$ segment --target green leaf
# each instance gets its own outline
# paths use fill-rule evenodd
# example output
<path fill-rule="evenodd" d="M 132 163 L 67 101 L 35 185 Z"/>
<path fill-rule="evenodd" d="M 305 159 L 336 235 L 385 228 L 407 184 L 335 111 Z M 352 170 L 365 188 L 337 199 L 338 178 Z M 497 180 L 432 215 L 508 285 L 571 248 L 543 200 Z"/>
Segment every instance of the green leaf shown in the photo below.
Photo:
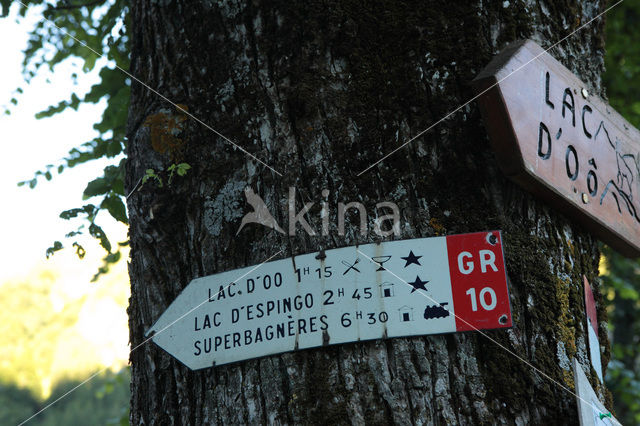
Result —
<path fill-rule="evenodd" d="M 97 212 L 95 205 L 91 204 L 88 204 L 80 208 L 76 208 L 67 210 L 60 213 L 59 217 L 66 220 L 77 217 L 78 215 L 82 213 L 86 214 L 90 221 Z"/>
<path fill-rule="evenodd" d="M 159 187 L 163 187 L 163 183 L 161 178 L 157 175 L 154 169 L 146 169 L 145 174 L 142 179 L 142 184 L 144 185 L 149 179 L 153 179 L 156 180 Z"/>
<path fill-rule="evenodd" d="M 177 173 L 179 177 L 180 176 L 185 176 L 187 172 L 191 167 L 188 163 L 182 163 L 178 164 L 172 164 L 168 167 L 167 171 L 169 172 L 168 183 L 171 184 L 175 173 Z"/>
<path fill-rule="evenodd" d="M 69 238 L 73 237 L 77 235 L 81 235 L 82 233 L 81 231 L 77 230 L 75 231 L 70 231 L 69 233 L 65 234 L 65 238 Z"/>
<path fill-rule="evenodd" d="M 47 259 L 51 257 L 54 253 L 64 248 L 61 242 L 59 241 L 55 241 L 53 245 L 46 250 L 46 257 Z"/>
<path fill-rule="evenodd" d="M 122 143 L 118 140 L 113 139 L 105 142 L 106 146 L 105 153 L 108 158 L 110 158 L 114 157 L 118 155 L 123 152 L 123 147 Z"/>
<path fill-rule="evenodd" d="M 94 196 L 105 194 L 109 192 L 110 188 L 108 181 L 103 177 L 92 180 L 94 181 L 89 182 L 83 193 L 83 201 Z"/>
<path fill-rule="evenodd" d="M 77 110 L 81 101 L 75 93 L 73 93 L 70 100 L 66 101 L 62 101 L 57 104 L 35 114 L 36 119 L 40 119 L 50 117 L 54 115 L 62 112 L 68 108 L 73 108 L 71 109 Z"/>
<path fill-rule="evenodd" d="M 111 243 L 102 229 L 102 228 L 94 223 L 91 223 L 89 230 L 90 235 L 99 240 L 100 244 L 107 252 L 111 253 Z"/>
<path fill-rule="evenodd" d="M 84 59 L 85 59 L 85 62 L 83 68 L 83 72 L 87 73 L 91 71 L 94 67 L 97 59 L 96 55 L 92 53 L 92 54 L 87 55 Z"/>
<path fill-rule="evenodd" d="M 108 273 L 111 264 L 113 264 L 119 261 L 121 257 L 121 253 L 122 252 L 118 251 L 114 253 L 110 253 L 103 258 L 103 264 L 98 270 L 96 274 L 92 277 L 91 281 L 94 282 L 98 280 L 100 276 L 104 275 L 104 274 Z"/>
<path fill-rule="evenodd" d="M 179 176 L 184 176 L 191 167 L 188 163 L 180 163 L 177 168 L 177 172 Z"/>
<path fill-rule="evenodd" d="M 128 221 L 126 209 L 121 197 L 116 195 L 109 195 L 103 200 L 101 204 L 101 208 L 106 208 L 109 213 L 117 220 L 125 224 L 128 224 Z"/>
<path fill-rule="evenodd" d="M 1 17 L 5 17 L 8 15 L 10 6 L 12 0 L 0 0 L 1 12 Z"/>
<path fill-rule="evenodd" d="M 74 242 L 72 246 L 76 248 L 76 253 L 78 257 L 78 258 L 83 259 L 86 253 L 85 249 L 78 243 L 76 242 Z"/>

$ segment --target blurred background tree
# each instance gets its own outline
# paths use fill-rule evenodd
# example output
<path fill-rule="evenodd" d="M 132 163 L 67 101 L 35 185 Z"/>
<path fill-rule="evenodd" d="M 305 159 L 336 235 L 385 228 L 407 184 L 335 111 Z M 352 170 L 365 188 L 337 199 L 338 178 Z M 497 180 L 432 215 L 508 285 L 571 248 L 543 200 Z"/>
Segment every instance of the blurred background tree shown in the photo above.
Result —
<path fill-rule="evenodd" d="M 108 371 L 98 376 L 28 422 L 35 426 L 51 426 L 79 424 L 90 426 L 119 425 L 128 425 L 129 381 L 129 370 L 126 368 L 116 373 Z M 63 380 L 56 383 L 49 398 L 42 400 L 36 397 L 27 389 L 20 387 L 13 383 L 0 383 L 0 425 L 15 425 L 19 424 L 81 382 L 79 381 Z"/>
<path fill-rule="evenodd" d="M 78 240 L 78 236 L 87 233 L 96 239 L 106 252 L 102 265 L 94 276 L 95 280 L 121 258 L 121 248 L 126 246 L 127 242 L 113 244 L 98 222 L 99 213 L 106 212 L 114 219 L 128 225 L 124 196 L 125 129 L 129 98 L 130 81 L 120 69 L 129 69 L 129 39 L 127 35 L 128 3 L 124 0 L 109 0 L 84 2 L 29 0 L 20 1 L 0 0 L 3 16 L 7 15 L 10 6 L 18 7 L 18 16 L 24 18 L 28 9 L 35 8 L 42 12 L 42 18 L 31 32 L 22 65 L 24 80 L 27 85 L 41 71 L 50 70 L 70 59 L 79 59 L 83 65 L 70 76 L 68 97 L 36 114 L 37 119 L 49 118 L 69 109 L 77 110 L 80 104 L 107 101 L 100 121 L 92 126 L 100 135 L 89 141 L 79 141 L 79 146 L 70 150 L 67 157 L 58 164 L 47 164 L 32 177 L 17 184 L 35 189 L 39 179 L 50 180 L 67 169 L 96 160 L 107 159 L 113 160 L 103 170 L 102 174 L 88 183 L 82 195 L 87 204 L 71 207 L 59 214 L 62 219 L 82 218 L 78 226 L 71 229 L 47 250 L 47 257 L 68 245 L 72 246 L 81 259 L 86 251 Z M 93 71 L 97 66 L 99 70 L 100 81 L 86 93 L 78 93 L 74 88 L 74 82 Z M 9 114 L 19 103 L 24 88 L 19 87 L 4 114 Z"/>
<path fill-rule="evenodd" d="M 48 256 L 68 245 L 72 247 L 81 258 L 86 251 L 75 239 L 79 234 L 87 233 L 97 239 L 106 252 L 96 277 L 109 271 L 109 266 L 120 260 L 125 243 L 113 244 L 97 221 L 99 212 L 106 212 L 119 222 L 127 223 L 123 185 L 124 174 L 125 130 L 130 81 L 117 67 L 129 69 L 128 4 L 126 0 L 79 1 L 53 0 L 0 0 L 4 17 L 12 5 L 23 19 L 29 7 L 38 8 L 44 17 L 30 33 L 30 41 L 24 51 L 23 72 L 27 86 L 43 67 L 50 70 L 69 58 L 80 58 L 83 65 L 71 78 L 78 80 L 98 66 L 101 79 L 88 93 L 76 93 L 70 83 L 68 97 L 37 114 L 39 119 L 53 116 L 68 109 L 77 109 L 80 104 L 106 101 L 106 107 L 100 121 L 93 126 L 101 135 L 89 141 L 81 141 L 60 164 L 49 164 L 19 185 L 35 187 L 40 179 L 50 180 L 67 168 L 105 158 L 113 160 L 98 177 L 87 183 L 83 196 L 87 204 L 72 207 L 60 214 L 63 219 L 81 218 L 80 224 L 51 245 Z M 3 284 L 2 306 L 19 306 L 25 321 L 12 327 L 0 322 L 3 337 L 0 378 L 0 424 L 13 424 L 21 421 L 73 385 L 72 381 L 43 382 L 44 373 L 52 362 L 51 342 L 62 338 L 66 327 L 77 317 L 78 301 L 60 314 L 42 307 L 51 301 L 48 286 L 52 278 L 44 274 L 29 282 Z M 604 247 L 603 276 L 612 345 L 612 359 L 606 375 L 607 385 L 612 392 L 618 418 L 625 424 L 640 424 L 640 308 L 640 264 Z M 635 126 L 640 128 L 640 47 L 636 25 L 640 20 L 640 0 L 625 0 L 607 15 L 606 73 L 603 77 L 611 105 Z M 70 423 L 80 418 L 87 424 L 104 424 L 107 417 L 114 421 L 126 420 L 128 371 L 99 376 L 35 419 L 34 424 L 53 424 Z M 18 106 L 23 89 L 18 87 L 5 114 Z M 29 323 L 48 324 L 32 333 Z M 110 391 L 118 397 L 100 399 Z M 121 412 L 119 416 L 113 416 L 114 410 Z"/>
<path fill-rule="evenodd" d="M 637 260 L 627 259 L 605 246 L 602 274 L 609 321 L 609 331 L 612 344 L 612 357 L 605 380 L 612 393 L 618 419 L 624 424 L 640 424 L 640 265 Z M 640 128 L 640 44 L 638 26 L 640 19 L 640 0 L 626 0 L 609 12 L 606 23 L 606 54 L 605 59 L 606 71 L 602 78 L 607 90 L 610 104 L 634 126 Z"/>
<path fill-rule="evenodd" d="M 126 280 L 126 269 L 121 265 L 100 280 L 98 285 L 79 293 L 70 287 L 78 283 L 65 281 L 58 269 L 51 265 L 38 267 L 20 279 L 7 280 L 0 285 L 0 358 L 0 425 L 18 424 L 43 408 L 96 371 L 105 370 L 100 374 L 31 421 L 37 425 L 71 424 L 82 418 L 82 424 L 104 425 L 111 421 L 118 425 L 122 419 L 128 420 L 129 382 L 129 369 L 116 360 L 116 352 L 122 352 L 110 344 L 109 334 L 126 332 L 126 318 L 123 312 L 127 303 L 128 294 L 122 292 L 115 282 Z M 111 365 L 116 367 L 104 369 L 103 365 Z M 120 319 L 114 315 L 121 311 Z"/>

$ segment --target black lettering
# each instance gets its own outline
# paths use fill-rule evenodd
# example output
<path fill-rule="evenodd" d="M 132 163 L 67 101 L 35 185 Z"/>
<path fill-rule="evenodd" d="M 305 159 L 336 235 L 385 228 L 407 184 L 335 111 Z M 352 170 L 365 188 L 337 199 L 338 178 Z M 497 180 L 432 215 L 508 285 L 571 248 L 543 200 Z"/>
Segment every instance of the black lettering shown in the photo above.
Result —
<path fill-rule="evenodd" d="M 252 311 L 253 305 L 248 305 L 246 306 L 247 320 L 251 320 L 253 319 L 253 315 Z"/>
<path fill-rule="evenodd" d="M 239 309 L 237 308 L 232 308 L 232 323 L 234 323 L 238 322 L 239 318 Z"/>
<path fill-rule="evenodd" d="M 285 336 L 285 327 L 284 323 L 281 323 L 276 325 L 276 337 L 279 338 L 284 338 Z"/>
<path fill-rule="evenodd" d="M 317 330 L 316 323 L 316 319 L 318 319 L 314 316 L 313 316 L 309 318 L 309 332 L 312 333 L 316 332 Z"/>
<path fill-rule="evenodd" d="M 198 320 L 197 315 L 194 319 L 194 331 L 198 331 L 202 329 L 198 327 L 198 323 L 197 318 Z"/>
<path fill-rule="evenodd" d="M 204 352 L 206 353 L 210 353 L 212 348 L 211 342 L 211 338 L 205 338 L 203 344 L 204 342 Z"/>
<path fill-rule="evenodd" d="M 215 351 L 219 350 L 218 349 L 222 344 L 222 338 L 219 336 L 215 336 L 214 341 Z"/>
<path fill-rule="evenodd" d="M 265 275 L 263 278 L 263 286 L 266 290 L 270 289 L 271 285 L 271 278 L 269 275 Z"/>
<path fill-rule="evenodd" d="M 210 318 L 208 314 L 205 315 L 203 326 L 202 329 L 211 328 L 211 323 Z"/>
<path fill-rule="evenodd" d="M 546 71 L 546 76 L 545 81 L 546 79 L 545 86 L 545 100 L 547 105 L 552 109 L 554 109 L 554 104 L 550 101 L 549 97 L 550 91 L 550 73 Z"/>
<path fill-rule="evenodd" d="M 270 300 L 268 301 L 267 302 L 267 316 L 269 316 L 271 312 L 273 312 L 275 305 L 274 301 Z"/>
<path fill-rule="evenodd" d="M 245 336 L 244 343 L 246 345 L 250 345 L 252 342 L 251 330 L 245 330 L 244 333 L 244 338 Z"/>
<path fill-rule="evenodd" d="M 570 89 L 566 88 L 564 92 L 563 99 L 562 116 L 564 119 L 565 115 L 565 108 L 569 108 L 572 114 L 572 124 L 575 128 L 575 106 L 573 96 Z M 571 101 L 571 103 L 567 102 L 567 95 Z"/>
<path fill-rule="evenodd" d="M 320 320 L 322 324 L 323 325 L 319 328 L 324 331 L 328 329 L 327 316 L 328 315 L 321 315 Z"/>
<path fill-rule="evenodd" d="M 195 356 L 199 356 L 201 354 L 200 341 L 198 340 L 194 342 L 194 346 L 196 350 L 194 353 Z"/>
<path fill-rule="evenodd" d="M 287 298 L 282 300 L 282 313 L 292 312 L 291 311 L 291 299 L 289 298 Z"/>
<path fill-rule="evenodd" d="M 247 293 L 251 293 L 254 291 L 255 287 L 255 283 L 253 279 L 247 279 Z"/>
<path fill-rule="evenodd" d="M 304 319 L 298 319 L 298 332 L 299 334 L 306 333 L 306 320 Z"/>
<path fill-rule="evenodd" d="M 287 323 L 288 329 L 288 335 L 291 336 L 295 336 L 295 330 L 294 325 L 295 327 L 295 321 L 292 320 Z"/>
<path fill-rule="evenodd" d="M 255 343 L 262 342 L 263 340 L 262 332 L 260 328 L 257 328 L 256 331 L 255 340 L 254 338 Z"/>
<path fill-rule="evenodd" d="M 300 310 L 302 309 L 302 299 L 300 295 L 299 295 L 294 298 L 294 308 L 299 311 Z"/>
<path fill-rule="evenodd" d="M 311 293 L 307 293 L 305 296 L 305 300 L 304 298 L 306 308 L 311 309 L 313 306 L 313 296 Z"/>
<path fill-rule="evenodd" d="M 565 160 L 566 172 L 568 177 L 573 181 L 577 180 L 579 170 L 579 166 L 577 153 L 575 149 L 572 145 L 569 145 L 566 152 Z M 574 157 L 575 168 L 572 172 L 571 168 L 571 164 L 570 157 Z"/>
<path fill-rule="evenodd" d="M 268 340 L 272 340 L 274 336 L 273 327 L 272 325 L 268 325 L 265 329 L 265 338 Z"/>
<path fill-rule="evenodd" d="M 331 300 L 334 294 L 332 290 L 325 290 L 323 294 L 326 298 L 323 304 L 326 305 L 331 305 L 335 303 Z"/>
<path fill-rule="evenodd" d="M 219 288 L 218 296 L 217 298 L 218 300 L 227 298 L 224 292 L 224 287 L 221 285 Z"/>
<path fill-rule="evenodd" d="M 214 315 L 214 326 L 219 327 L 221 325 L 221 321 L 219 320 L 220 312 L 216 312 Z"/>
<path fill-rule="evenodd" d="M 225 334 L 224 339 L 224 348 L 226 349 L 230 349 L 231 347 L 230 336 L 231 338 L 230 334 Z"/>
<path fill-rule="evenodd" d="M 544 160 L 549 159 L 551 155 L 552 145 L 550 134 L 549 130 L 543 122 L 540 122 L 539 130 L 538 149 L 538 155 Z M 546 152 L 543 152 L 543 132 L 545 132 L 547 141 L 547 148 Z"/>
<path fill-rule="evenodd" d="M 240 333 L 236 332 L 234 332 L 233 335 L 233 345 L 234 349 L 236 346 L 241 346 L 240 341 L 240 337 L 241 337 Z"/>
<path fill-rule="evenodd" d="M 597 178 L 594 171 L 590 170 L 588 173 L 587 178 L 587 185 L 589 192 L 592 197 L 595 197 L 597 194 L 598 185 Z"/>
<path fill-rule="evenodd" d="M 592 109 L 589 105 L 585 105 L 582 110 L 582 125 L 584 134 L 590 139 L 591 137 L 592 139 L 592 134 L 586 129 L 585 118 L 585 112 L 587 112 L 592 113 Z"/>

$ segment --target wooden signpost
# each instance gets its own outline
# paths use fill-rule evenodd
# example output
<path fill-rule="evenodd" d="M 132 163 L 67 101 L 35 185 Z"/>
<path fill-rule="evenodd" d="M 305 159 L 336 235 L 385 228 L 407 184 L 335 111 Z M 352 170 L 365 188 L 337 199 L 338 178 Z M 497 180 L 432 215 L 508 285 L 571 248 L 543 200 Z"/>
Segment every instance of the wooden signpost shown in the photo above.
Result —
<path fill-rule="evenodd" d="M 640 132 L 609 106 L 590 92 L 588 87 L 570 71 L 532 41 L 526 40 L 512 44 L 494 58 L 473 82 L 477 94 L 483 93 L 478 100 L 492 144 L 501 168 L 508 177 L 581 223 L 598 237 L 625 255 L 636 258 L 640 253 Z"/>

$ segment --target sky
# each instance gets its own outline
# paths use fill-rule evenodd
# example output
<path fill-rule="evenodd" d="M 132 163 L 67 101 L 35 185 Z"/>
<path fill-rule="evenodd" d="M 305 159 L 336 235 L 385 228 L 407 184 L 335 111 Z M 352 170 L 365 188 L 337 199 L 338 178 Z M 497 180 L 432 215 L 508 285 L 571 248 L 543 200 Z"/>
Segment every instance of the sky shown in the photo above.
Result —
<path fill-rule="evenodd" d="M 46 267 L 57 270 L 60 277 L 55 283 L 58 300 L 54 302 L 63 309 L 64 301 L 86 297 L 86 309 L 95 313 L 89 316 L 85 311 L 82 321 L 77 324 L 78 332 L 86 337 L 88 344 L 107 347 L 103 352 L 111 354 L 97 362 L 106 365 L 121 363 L 127 358 L 127 318 L 122 295 L 128 293 L 125 262 L 121 261 L 116 269 L 124 278 L 108 284 L 116 287 L 107 292 L 100 288 L 107 280 L 89 283 L 105 253 L 90 237 L 79 238 L 79 242 L 87 249 L 87 256 L 81 261 L 74 255 L 72 249 L 65 249 L 46 261 L 45 251 L 57 239 L 70 248 L 72 242 L 62 239 L 66 233 L 75 229 L 80 222 L 74 223 L 59 218 L 59 213 L 64 210 L 81 206 L 88 202 L 82 199 L 83 189 L 89 181 L 99 176 L 104 166 L 118 161 L 97 161 L 67 169 L 59 176 L 56 172 L 51 182 L 41 179 L 35 189 L 16 186 L 19 181 L 30 179 L 48 164 L 58 165 L 71 149 L 97 136 L 92 126 L 99 118 L 105 106 L 105 102 L 94 105 L 81 105 L 77 111 L 67 111 L 49 118 L 36 120 L 34 114 L 69 97 L 72 89 L 83 95 L 98 79 L 99 66 L 89 75 L 78 72 L 77 86 L 70 80 L 71 73 L 80 69 L 80 61 L 69 60 L 54 68 L 53 72 L 41 72 L 26 86 L 21 73 L 22 51 L 26 46 L 29 31 L 40 16 L 35 9 L 19 25 L 15 21 L 18 9 L 14 3 L 9 17 L 0 19 L 0 52 L 0 139 L 3 149 L 0 166 L 0 195 L 2 199 L 0 214 L 0 283 L 26 277 L 35 269 Z M 126 227 L 105 216 L 98 220 L 114 243 L 126 240 Z M 15 97 L 18 101 L 17 106 L 11 105 L 10 100 Z M 19 86 L 25 91 L 21 95 L 15 91 Z M 7 115 L 3 113 L 7 106 L 11 113 Z"/>

